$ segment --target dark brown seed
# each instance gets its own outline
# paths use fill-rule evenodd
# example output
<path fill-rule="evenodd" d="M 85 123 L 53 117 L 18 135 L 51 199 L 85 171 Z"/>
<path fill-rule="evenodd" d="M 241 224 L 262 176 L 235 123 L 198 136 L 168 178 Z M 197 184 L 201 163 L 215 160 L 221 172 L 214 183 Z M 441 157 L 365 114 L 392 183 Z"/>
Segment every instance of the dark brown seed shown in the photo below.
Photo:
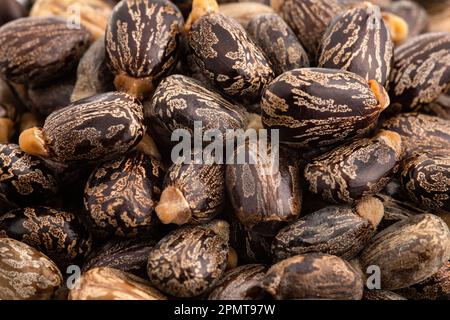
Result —
<path fill-rule="evenodd" d="M 29 155 L 21 151 L 18 145 L 12 144 L 0 144 L 0 213 L 4 213 L 6 208 L 11 208 L 42 204 L 48 203 L 52 198 L 56 197 L 59 190 L 59 184 L 56 176 L 52 170 L 39 158 Z"/>
<path fill-rule="evenodd" d="M 389 98 L 383 87 L 374 81 L 368 83 L 364 78 L 349 72 L 329 69 L 305 68 L 286 72 L 274 80 L 267 88 L 263 95 L 261 103 L 262 113 L 262 122 L 266 128 L 279 129 L 280 141 L 292 147 L 310 149 L 344 142 L 350 139 L 363 136 L 374 127 L 381 111 L 389 105 Z"/>
<path fill-rule="evenodd" d="M 418 113 L 403 113 L 384 122 L 381 128 L 397 132 L 401 137 L 403 146 L 405 153 L 405 158 L 409 157 L 416 153 L 422 153 L 432 151 L 436 149 L 450 149 L 450 120 L 445 120 L 440 118 Z"/>
<path fill-rule="evenodd" d="M 443 93 L 450 89 L 450 33 L 442 32 L 440 33 L 428 33 L 411 38 L 399 47 L 395 49 L 394 56 L 394 62 L 391 74 L 389 95 L 391 99 L 391 105 L 388 110 L 393 113 L 400 111 L 414 111 L 434 101 Z"/>
<path fill-rule="evenodd" d="M 155 208 L 161 193 L 163 174 L 160 162 L 149 157 L 141 152 L 134 151 L 124 156 L 102 164 L 92 173 L 86 185 L 84 193 L 84 204 L 92 228 L 96 235 L 101 238 L 114 236 L 131 237 L 149 232 L 159 223 L 155 213 Z"/>
<path fill-rule="evenodd" d="M 401 182 L 411 199 L 422 206 L 422 207 L 450 212 L 450 149 L 440 151 L 427 154 L 417 155 L 405 161 L 401 174 Z"/>
<path fill-rule="evenodd" d="M 307 54 L 294 33 L 282 18 L 278 15 L 274 13 L 267 13 L 258 15 L 252 18 L 248 24 L 247 29 L 252 38 L 263 51 L 271 63 L 272 68 L 277 76 L 287 71 L 299 68 L 309 67 L 309 59 Z"/>
<path fill-rule="evenodd" d="M 5 300 L 46 300 L 51 298 L 63 282 L 62 276 L 58 268 L 50 259 L 40 252 L 24 243 L 8 238 L 0 238 L 0 299 Z"/>
<path fill-rule="evenodd" d="M 4 25 L 4 24 L 16 19 L 26 16 L 26 11 L 24 6 L 16 0 L 2 0 L 0 3 L 0 26 Z"/>
<path fill-rule="evenodd" d="M 429 277 L 439 270 L 442 266 L 450 257 L 450 233 L 449 229 L 442 219 L 432 214 L 424 214 L 408 218 L 394 224 L 376 235 L 368 246 L 363 250 L 359 259 L 363 270 L 370 266 L 374 265 L 380 267 L 381 289 L 386 290 L 393 290 L 407 287 L 417 283 Z"/>
<path fill-rule="evenodd" d="M 187 226 L 177 229 L 161 239 L 151 251 L 148 260 L 148 275 L 153 286 L 168 294 L 179 298 L 186 297 L 194 297 L 202 294 L 213 287 L 222 276 L 226 268 L 229 248 L 228 244 L 229 230 L 228 222 L 220 220 L 215 220 L 208 224 L 196 226 Z"/>
<path fill-rule="evenodd" d="M 428 15 L 425 9 L 419 4 L 413 1 L 406 0 L 402 0 L 393 2 L 387 6 L 383 6 L 383 11 L 391 12 L 398 16 L 402 18 L 407 22 L 408 26 L 408 33 L 409 37 L 416 36 L 426 31 L 428 23 Z"/>
<path fill-rule="evenodd" d="M 369 241 L 375 233 L 377 225 L 383 216 L 383 206 L 381 202 L 374 198 L 368 198 L 363 200 L 356 207 L 344 206 L 329 206 L 316 212 L 310 214 L 296 221 L 279 231 L 272 243 L 272 250 L 275 259 L 282 260 L 296 255 L 314 252 L 326 253 L 338 256 L 347 260 L 354 258 Z"/>
<path fill-rule="evenodd" d="M 80 163 L 104 161 L 124 154 L 135 146 L 142 138 L 145 131 L 143 111 L 142 105 L 135 99 L 125 93 L 110 92 L 77 101 L 64 108 L 54 112 L 46 118 L 43 129 L 32 128 L 23 132 L 19 138 L 19 142 L 21 149 L 28 153 L 45 157 L 60 163 L 76 162 Z"/>
<path fill-rule="evenodd" d="M 44 207 L 35 207 L 31 208 L 15 209 L 0 217 L 0 234 L 22 241 L 32 246 L 46 254 L 60 266 L 64 267 L 69 264 L 78 262 L 85 258 L 90 252 L 92 244 L 91 238 L 87 230 L 78 217 L 71 213 Z"/>
<path fill-rule="evenodd" d="M 207 222 L 211 220 L 222 211 L 226 197 L 225 184 L 225 166 L 220 164 L 200 164 L 191 163 L 187 164 L 175 164 L 170 167 L 165 175 L 163 190 L 160 201 L 156 208 L 156 212 L 160 220 L 165 224 L 174 223 L 179 225 L 184 224 L 198 224 Z"/>
<path fill-rule="evenodd" d="M 406 298 L 394 292 L 385 290 L 371 290 L 365 289 L 364 291 L 363 300 L 407 300 Z"/>
<path fill-rule="evenodd" d="M 316 253 L 295 256 L 279 262 L 272 266 L 267 272 L 262 282 L 261 287 L 269 293 L 276 299 L 342 299 L 361 300 L 363 293 L 363 281 L 360 274 L 347 262 L 338 257 L 332 255 Z"/>
<path fill-rule="evenodd" d="M 322 196 L 324 200 L 336 203 L 351 203 L 365 196 L 377 193 L 386 185 L 398 168 L 402 155 L 401 137 L 396 133 L 391 131 L 384 130 L 372 138 L 362 139 L 352 143 L 335 149 L 315 159 L 305 167 L 304 176 L 309 185 L 309 190 L 314 193 Z"/>
<path fill-rule="evenodd" d="M 151 287 L 149 282 L 136 276 L 123 271 L 105 267 L 101 267 L 92 269 L 83 274 L 79 280 L 79 287 L 71 290 L 69 296 L 69 300 L 166 300 L 167 298 L 157 290 Z"/>
<path fill-rule="evenodd" d="M 319 67 L 337 69 L 353 72 L 361 76 L 368 81 L 375 80 L 385 87 L 390 73 L 394 46 L 388 29 L 383 20 L 379 7 L 373 5 L 369 3 L 365 3 L 362 7 L 347 10 L 339 16 L 335 17 L 322 38 L 319 61 Z"/>
<path fill-rule="evenodd" d="M 263 278 L 267 270 L 266 265 L 256 264 L 250 264 L 237 267 L 225 273 L 223 277 L 218 283 L 212 292 L 208 296 L 208 300 L 258 300 L 263 298 L 263 295 L 259 287 L 259 283 Z"/>
<path fill-rule="evenodd" d="M 189 33 L 189 45 L 192 51 L 196 63 L 204 74 L 219 88 L 226 94 L 230 96 L 237 101 L 245 104 L 249 104 L 258 102 L 265 87 L 274 77 L 273 71 L 263 53 L 250 38 L 244 28 L 234 20 L 219 13 L 214 13 L 200 17 L 193 25 Z"/>
<path fill-rule="evenodd" d="M 126 92 L 140 99 L 147 97 L 151 94 L 158 81 L 168 73 L 176 64 L 180 33 L 184 21 L 180 11 L 173 3 L 167 0 L 135 0 L 119 2 L 114 9 L 106 31 L 106 55 L 108 63 L 115 76 L 114 84 L 117 90 Z"/>
<path fill-rule="evenodd" d="M 83 54 L 87 49 L 91 39 L 90 33 L 84 27 L 76 28 L 72 28 L 68 21 L 56 17 L 38 18 L 31 18 L 27 17 L 12 21 L 0 28 L 0 74 L 9 81 L 20 83 L 25 83 L 31 86 L 42 86 L 65 74 L 70 70 L 73 70 Z"/>

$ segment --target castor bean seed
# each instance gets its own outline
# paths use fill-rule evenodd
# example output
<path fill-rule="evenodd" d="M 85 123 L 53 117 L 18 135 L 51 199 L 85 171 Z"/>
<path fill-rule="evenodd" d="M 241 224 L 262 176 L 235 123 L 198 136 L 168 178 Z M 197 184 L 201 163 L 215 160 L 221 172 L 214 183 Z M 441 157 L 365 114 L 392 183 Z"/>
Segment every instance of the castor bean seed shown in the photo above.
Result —
<path fill-rule="evenodd" d="M 248 25 L 252 18 L 260 14 L 274 13 L 274 11 L 270 6 L 260 3 L 254 2 L 237 2 L 222 4 L 220 4 L 218 12 L 224 15 L 234 19 L 241 24 L 244 28 Z"/>
<path fill-rule="evenodd" d="M 158 81 L 168 73 L 176 65 L 180 33 L 184 20 L 180 11 L 173 3 L 167 0 L 135 0 L 131 1 L 121 1 L 115 6 L 106 31 L 106 55 L 108 63 L 115 76 L 114 84 L 117 90 L 126 92 L 139 99 L 149 97 Z"/>
<path fill-rule="evenodd" d="M 309 59 L 305 50 L 293 32 L 280 16 L 274 13 L 268 13 L 266 14 L 260 14 L 253 17 L 248 24 L 247 29 L 252 38 L 263 51 L 271 63 L 272 68 L 276 76 L 277 76 L 287 71 L 299 68 L 309 67 Z"/>
<path fill-rule="evenodd" d="M 281 261 L 273 265 L 267 272 L 261 283 L 261 287 L 276 299 L 343 299 L 360 300 L 363 295 L 363 281 L 360 274 L 346 261 L 338 257 L 332 255 L 317 253 L 309 253 L 311 254 L 298 255 Z"/>
<path fill-rule="evenodd" d="M 411 37 L 416 36 L 422 33 L 427 29 L 428 21 L 428 15 L 425 9 L 419 4 L 415 2 L 407 0 L 402 0 L 400 1 L 396 1 L 382 8 L 384 12 L 390 12 L 402 18 L 407 22 L 408 26 L 408 36 Z"/>
<path fill-rule="evenodd" d="M 30 207 L 12 210 L 0 217 L 0 234 L 10 237 L 28 244 L 41 251 L 48 256 L 60 266 L 64 267 L 75 262 L 81 261 L 88 255 L 92 245 L 92 240 L 87 230 L 78 217 L 71 213 L 46 207 Z"/>
<path fill-rule="evenodd" d="M 279 129 L 280 141 L 291 147 L 308 149 L 341 143 L 350 139 L 361 137 L 373 128 L 377 121 L 379 115 L 389 104 L 389 98 L 383 87 L 375 81 L 371 80 L 368 82 L 363 78 L 351 72 L 329 69 L 311 68 L 304 68 L 286 72 L 275 79 L 266 89 L 261 100 L 262 118 L 263 125 L 270 129 Z"/>
<path fill-rule="evenodd" d="M 374 137 L 362 139 L 354 142 L 348 145 L 344 145 L 316 158 L 305 167 L 304 176 L 309 185 L 309 190 L 313 193 L 321 195 L 324 200 L 336 203 L 351 203 L 365 196 L 377 193 L 387 184 L 391 177 L 397 170 L 402 157 L 401 137 L 396 133 L 392 131 L 383 130 Z"/>
<path fill-rule="evenodd" d="M 62 283 L 62 276 L 58 268 L 50 259 L 40 252 L 24 243 L 8 238 L 0 238 L 0 299 L 5 300 L 46 300 L 51 298 Z"/>
<path fill-rule="evenodd" d="M 81 163 L 86 161 L 95 162 L 108 160 L 120 155 L 124 154 L 138 143 L 144 134 L 145 130 L 143 123 L 143 107 L 137 100 L 126 94 L 117 92 L 109 92 L 77 101 L 66 107 L 52 113 L 46 119 L 43 128 L 32 128 L 22 132 L 19 138 L 19 144 L 22 150 L 30 154 L 44 157 L 60 163 L 76 162 Z"/>
<path fill-rule="evenodd" d="M 262 280 L 267 270 L 267 266 L 259 264 L 249 264 L 240 266 L 225 273 L 222 279 L 218 283 L 212 292 L 208 296 L 208 300 L 258 300 L 263 298 L 263 294 L 258 286 L 260 281 Z"/>
<path fill-rule="evenodd" d="M 363 6 L 348 10 L 336 17 L 328 27 L 321 41 L 319 60 L 318 67 L 344 70 L 353 72 L 361 76 L 368 81 L 373 79 L 385 86 L 391 71 L 391 65 L 393 54 L 393 43 L 389 31 L 384 22 L 379 8 L 365 1 Z"/>
<path fill-rule="evenodd" d="M 421 113 L 422 112 L 429 115 L 438 117 L 446 120 L 450 120 L 450 95 L 446 94 L 442 94 L 437 100 L 430 104 L 425 106 L 421 109 Z"/>
<path fill-rule="evenodd" d="M 4 212 L 5 208 L 11 208 L 42 204 L 48 203 L 53 198 L 57 196 L 59 189 L 58 179 L 54 173 L 41 159 L 27 154 L 21 151 L 18 145 L 14 144 L 0 144 L 0 213 Z"/>
<path fill-rule="evenodd" d="M 406 298 L 394 292 L 385 290 L 377 290 L 375 289 L 371 290 L 365 289 L 364 291 L 363 300 L 407 300 Z"/>
<path fill-rule="evenodd" d="M 440 32 L 442 33 L 428 33 L 411 38 L 403 44 L 395 49 L 394 54 L 394 61 L 391 74 L 389 95 L 391 99 L 391 105 L 388 112 L 409 111 L 417 110 L 425 105 L 433 102 L 443 93 L 450 89 L 450 33 Z"/>
<path fill-rule="evenodd" d="M 312 252 L 318 252 L 332 254 L 348 260 L 356 256 L 361 250 L 370 240 L 375 233 L 378 224 L 381 220 L 383 216 L 383 205 L 377 198 L 369 197 L 360 201 L 355 207 L 345 206 L 329 206 L 308 215 L 295 221 L 279 231 L 272 243 L 272 251 L 276 260 L 282 260 L 297 255 Z"/>
<path fill-rule="evenodd" d="M 364 248 L 359 259 L 363 270 L 370 266 L 374 265 L 380 267 L 381 289 L 388 290 L 393 290 L 407 287 L 422 281 L 429 277 L 439 270 L 442 266 L 450 258 L 450 232 L 448 227 L 443 220 L 436 216 L 431 214 L 421 214 L 398 222 L 377 234 L 372 240 L 370 244 Z"/>
<path fill-rule="evenodd" d="M 167 298 L 157 290 L 151 287 L 149 282 L 136 276 L 123 271 L 105 267 L 98 267 L 90 270 L 83 274 L 79 280 L 78 287 L 71 290 L 69 296 L 69 300 L 166 300 Z"/>
<path fill-rule="evenodd" d="M 221 164 L 200 164 L 190 163 L 188 164 L 173 164 L 167 171 L 164 181 L 163 191 L 159 202 L 155 209 L 160 220 L 165 224 L 172 223 L 180 225 L 188 223 L 193 224 L 203 223 L 211 220 L 222 211 L 226 196 L 225 183 L 225 166 Z"/>
<path fill-rule="evenodd" d="M 87 49 L 91 39 L 90 33 L 83 27 L 73 29 L 66 20 L 54 17 L 39 18 L 33 17 L 28 17 L 12 21 L 0 28 L 0 75 L 9 81 L 36 87 L 44 86 L 75 68 L 78 61 Z"/>
<path fill-rule="evenodd" d="M 194 297 L 204 293 L 213 287 L 222 276 L 225 270 L 227 264 L 229 228 L 228 223 L 222 220 L 215 220 L 210 223 L 196 226 L 186 226 L 175 230 L 160 240 L 151 251 L 148 260 L 148 275 L 153 286 L 162 291 L 168 294 L 179 298 L 186 297 Z"/>

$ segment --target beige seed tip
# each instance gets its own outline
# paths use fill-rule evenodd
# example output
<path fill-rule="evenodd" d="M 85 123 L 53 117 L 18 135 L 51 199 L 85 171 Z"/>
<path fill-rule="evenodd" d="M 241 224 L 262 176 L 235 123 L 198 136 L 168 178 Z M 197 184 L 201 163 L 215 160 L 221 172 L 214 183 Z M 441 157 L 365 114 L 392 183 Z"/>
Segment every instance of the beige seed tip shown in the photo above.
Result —
<path fill-rule="evenodd" d="M 392 40 L 397 44 L 404 42 L 407 38 L 409 33 L 409 28 L 407 22 L 402 18 L 394 14 L 387 12 L 383 12 L 382 17 L 388 28 L 390 32 Z"/>
<path fill-rule="evenodd" d="M 147 155 L 152 157 L 158 160 L 161 160 L 161 156 L 157 147 L 156 144 L 151 136 L 147 134 L 145 134 L 141 141 L 139 143 L 136 147 L 136 149 L 142 152 Z"/>
<path fill-rule="evenodd" d="M 231 247 L 229 247 L 229 251 L 227 261 L 227 265 L 226 269 L 228 270 L 231 269 L 236 268 L 238 264 L 238 256 L 235 250 Z"/>
<path fill-rule="evenodd" d="M 387 130 L 382 130 L 378 133 L 377 137 L 383 139 L 386 143 L 388 145 L 395 151 L 398 157 L 400 157 L 402 153 L 402 143 L 401 136 L 397 133 L 393 131 Z"/>
<path fill-rule="evenodd" d="M 14 127 L 14 124 L 12 120 L 8 118 L 0 118 L 0 143 L 5 144 L 3 143 L 8 143 Z"/>
<path fill-rule="evenodd" d="M 375 230 L 381 221 L 384 215 L 384 207 L 382 203 L 379 199 L 372 197 L 366 197 L 359 201 L 356 205 L 356 210 L 357 214 L 363 218 L 367 219 L 372 225 Z"/>
<path fill-rule="evenodd" d="M 219 6 L 216 0 L 193 0 L 192 5 L 192 9 L 190 14 L 185 24 L 184 29 L 185 32 L 189 32 L 193 24 L 201 17 L 205 15 L 219 11 Z"/>
<path fill-rule="evenodd" d="M 19 137 L 19 145 L 21 150 L 29 154 L 37 156 L 48 157 L 48 152 L 45 141 L 44 136 L 42 129 L 35 127 L 26 130 L 21 133 Z"/>
<path fill-rule="evenodd" d="M 182 193 L 177 187 L 169 186 L 163 190 L 158 204 L 155 209 L 159 219 L 164 224 L 168 224 L 173 223 L 179 225 L 184 224 L 188 222 L 192 215 L 189 205 Z"/>
<path fill-rule="evenodd" d="M 381 110 L 382 110 L 386 109 L 389 105 L 390 103 L 390 99 L 388 94 L 385 88 L 379 83 L 375 80 L 369 80 L 369 85 L 372 92 L 374 93 L 375 97 L 379 104 Z"/>
<path fill-rule="evenodd" d="M 115 88 L 119 91 L 124 92 L 136 98 L 136 99 L 143 100 L 148 97 L 152 94 L 154 89 L 152 79 L 148 77 L 144 78 L 135 78 L 130 76 L 126 74 L 118 74 L 114 80 L 114 84 Z"/>

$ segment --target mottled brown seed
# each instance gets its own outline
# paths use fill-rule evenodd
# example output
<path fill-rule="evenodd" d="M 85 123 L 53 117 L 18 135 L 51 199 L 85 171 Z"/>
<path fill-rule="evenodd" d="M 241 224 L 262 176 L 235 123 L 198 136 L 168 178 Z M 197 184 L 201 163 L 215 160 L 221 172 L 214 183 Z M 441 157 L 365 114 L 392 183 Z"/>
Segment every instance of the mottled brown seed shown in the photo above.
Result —
<path fill-rule="evenodd" d="M 368 82 L 363 78 L 351 72 L 330 69 L 310 68 L 303 68 L 290 71 L 283 74 L 274 80 L 267 88 L 263 95 L 261 103 L 263 125 L 270 129 L 279 129 L 280 141 L 291 147 L 308 149 L 337 144 L 363 136 L 374 127 L 379 115 L 389 104 L 389 98 L 383 87 L 375 81 Z"/>
<path fill-rule="evenodd" d="M 362 139 L 335 149 L 315 159 L 305 166 L 304 176 L 309 186 L 309 190 L 314 193 L 321 195 L 324 200 L 336 203 L 351 203 L 365 196 L 379 192 L 389 181 L 392 175 L 397 171 L 402 155 L 401 139 L 399 135 L 392 131 L 383 130 L 373 138 Z"/>
<path fill-rule="evenodd" d="M 151 287 L 148 281 L 123 271 L 105 267 L 98 267 L 90 270 L 83 274 L 79 280 L 79 287 L 71 290 L 69 296 L 69 300 L 166 300 L 167 298 L 157 290 Z"/>
<path fill-rule="evenodd" d="M 363 250 L 359 259 L 363 270 L 372 265 L 380 267 L 381 285 L 381 289 L 386 290 L 393 290 L 407 287 L 424 280 L 437 272 L 450 257 L 450 233 L 449 229 L 442 219 L 432 214 L 421 214 L 401 221 L 394 224 L 376 235 L 368 246 Z"/>
<path fill-rule="evenodd" d="M 378 290 L 374 289 L 374 290 L 365 289 L 364 291 L 363 300 L 407 300 L 406 298 L 394 292 L 385 290 Z"/>
<path fill-rule="evenodd" d="M 84 190 L 84 204 L 92 229 L 99 238 L 106 238 L 114 236 L 131 237 L 149 232 L 159 224 L 155 212 L 155 208 L 161 193 L 162 181 L 164 174 L 159 161 L 151 158 L 141 152 L 133 151 L 124 156 L 102 164 L 92 172 Z"/>
<path fill-rule="evenodd" d="M 309 254 L 295 256 L 279 262 L 272 266 L 267 272 L 262 282 L 261 287 L 269 293 L 276 299 L 342 299 L 361 300 L 363 293 L 363 281 L 359 273 L 347 262 L 338 257 L 326 254 L 311 253 Z"/>
<path fill-rule="evenodd" d="M 287 71 L 299 68 L 309 67 L 309 59 L 307 54 L 294 33 L 282 18 L 278 15 L 274 13 L 258 14 L 252 18 L 247 26 L 247 30 L 255 42 L 263 51 L 270 62 L 276 76 L 277 76 Z"/>
<path fill-rule="evenodd" d="M 220 220 L 216 220 L 207 224 L 196 226 L 187 226 L 177 229 L 161 239 L 151 251 L 148 260 L 148 275 L 153 286 L 168 294 L 179 298 L 186 297 L 194 297 L 202 294 L 213 287 L 222 276 L 225 271 L 227 263 L 228 249 L 229 226 L 227 222 Z"/>
<path fill-rule="evenodd" d="M 438 117 L 446 120 L 450 120 L 450 95 L 446 94 L 442 94 L 437 100 L 430 104 L 423 107 L 421 111 L 422 112 L 429 115 Z"/>
<path fill-rule="evenodd" d="M 56 265 L 50 259 L 40 252 L 24 243 L 8 238 L 0 238 L 0 299 L 5 300 L 46 300 L 52 297 L 63 281 L 62 276 Z"/>

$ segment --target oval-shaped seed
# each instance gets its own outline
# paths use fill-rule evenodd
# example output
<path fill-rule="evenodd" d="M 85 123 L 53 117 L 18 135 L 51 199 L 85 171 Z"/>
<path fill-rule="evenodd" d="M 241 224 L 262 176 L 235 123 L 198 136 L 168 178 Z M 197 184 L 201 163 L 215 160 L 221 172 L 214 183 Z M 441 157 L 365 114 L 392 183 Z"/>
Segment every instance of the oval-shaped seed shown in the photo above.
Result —
<path fill-rule="evenodd" d="M 393 290 L 407 287 L 417 283 L 429 277 L 439 270 L 442 266 L 450 257 L 450 233 L 449 229 L 442 219 L 432 214 L 425 214 L 412 217 L 396 223 L 376 235 L 368 246 L 363 250 L 359 259 L 363 270 L 370 266 L 374 265 L 380 267 L 381 289 L 389 290 Z"/>
<path fill-rule="evenodd" d="M 103 161 L 108 160 L 123 154 L 134 147 L 142 138 L 145 131 L 143 111 L 143 107 L 137 100 L 126 94 L 117 92 L 111 92 L 80 100 L 64 108 L 54 112 L 46 118 L 43 129 L 32 128 L 23 132 L 19 138 L 19 143 L 22 150 L 31 154 L 45 157 L 60 163 L 83 163 Z"/>
<path fill-rule="evenodd" d="M 262 120 L 264 127 L 272 129 L 279 129 L 280 141 L 292 147 L 310 149 L 344 142 L 350 139 L 363 136 L 374 127 L 380 114 L 389 103 L 389 98 L 383 87 L 374 81 L 368 83 L 364 78 L 349 72 L 331 69 L 309 68 L 303 68 L 287 72 L 276 78 L 267 88 L 261 100 Z"/>
<path fill-rule="evenodd" d="M 59 190 L 59 185 L 58 180 L 54 172 L 40 159 L 27 154 L 21 151 L 18 145 L 14 144 L 0 144 L 0 212 L 3 212 L 5 208 L 11 208 L 42 204 L 49 202 L 56 196 Z"/>
<path fill-rule="evenodd" d="M 165 175 L 163 190 L 160 201 L 156 207 L 156 212 L 159 218 L 164 224 L 173 223 L 180 225 L 188 223 L 191 224 L 198 224 L 207 222 L 211 220 L 222 211 L 226 198 L 225 183 L 225 166 L 220 164 L 200 164 L 190 163 L 188 164 L 175 164 L 170 167 Z"/>
<path fill-rule="evenodd" d="M 5 25 L 0 28 L 0 74 L 9 81 L 20 83 L 26 83 L 31 86 L 41 86 L 48 83 L 74 69 L 82 55 L 87 49 L 91 39 L 90 32 L 83 27 L 77 28 L 72 28 L 66 20 L 54 17 L 38 18 L 27 17 L 15 20 Z"/>
<path fill-rule="evenodd" d="M 90 270 L 83 274 L 79 280 L 78 287 L 71 290 L 69 296 L 69 300 L 166 300 L 167 298 L 157 290 L 151 287 L 148 281 L 123 271 L 105 267 L 98 267 Z"/>
<path fill-rule="evenodd" d="M 385 129 L 397 132 L 401 137 L 403 146 L 405 153 L 405 158 L 411 156 L 416 153 L 423 153 L 432 151 L 436 149 L 450 149 L 450 120 L 447 120 L 419 113 L 402 113 L 386 121 L 382 124 L 382 128 Z"/>
<path fill-rule="evenodd" d="M 40 252 L 24 243 L 8 238 L 0 238 L 0 299 L 5 300 L 46 300 L 51 298 L 63 282 L 62 276 L 58 268 L 50 259 Z"/>
<path fill-rule="evenodd" d="M 327 27 L 334 17 L 342 12 L 343 8 L 337 0 L 275 0 L 271 2 L 273 9 L 286 21 L 286 23 L 290 26 L 309 54 L 311 61 L 315 61 L 317 57 L 319 45 L 323 35 Z"/>
<path fill-rule="evenodd" d="M 0 4 L 0 26 L 1 26 L 6 23 L 20 18 L 26 16 L 26 10 L 25 6 L 21 3 L 15 0 L 3 0 Z"/>
<path fill-rule="evenodd" d="M 390 3 L 389 5 L 382 8 L 384 12 L 390 12 L 402 18 L 407 22 L 408 26 L 408 33 L 409 37 L 413 37 L 425 32 L 427 28 L 428 24 L 428 15 L 426 10 L 418 3 L 413 1 L 407 0 L 402 0 Z"/>
<path fill-rule="evenodd" d="M 369 3 L 365 3 L 361 7 L 350 9 L 338 16 L 334 18 L 332 23 L 328 27 L 321 41 L 320 53 L 318 66 L 322 68 L 327 68 L 344 70 L 356 73 L 368 81 L 375 80 L 384 86 L 386 86 L 391 70 L 394 45 L 388 29 L 383 20 L 381 13 L 380 8 Z"/>
<path fill-rule="evenodd" d="M 71 213 L 53 209 L 46 207 L 31 207 L 12 210 L 0 217 L 0 234 L 19 240 L 32 246 L 46 254 L 60 266 L 64 267 L 70 264 L 82 261 L 90 252 L 92 245 L 92 240 L 87 230 L 78 217 Z"/>
<path fill-rule="evenodd" d="M 254 17 L 260 14 L 273 13 L 274 11 L 270 6 L 265 4 L 252 1 L 224 3 L 222 5 L 221 1 L 217 1 L 221 3 L 219 7 L 219 12 L 224 15 L 234 19 L 238 22 L 245 28 L 251 20 Z"/>
<path fill-rule="evenodd" d="M 363 300 L 407 300 L 406 298 L 396 293 L 391 291 L 374 289 L 368 290 L 370 289 L 365 289 L 364 291 Z"/>
<path fill-rule="evenodd" d="M 195 121 L 201 122 L 203 131 L 214 130 L 219 132 L 225 137 L 227 129 L 244 129 L 247 122 L 243 107 L 232 103 L 228 101 L 218 93 L 209 90 L 198 81 L 186 76 L 180 75 L 171 75 L 163 80 L 158 86 L 151 100 L 144 104 L 144 109 L 146 118 L 152 124 L 148 127 L 158 138 L 158 142 L 168 146 L 175 144 L 171 139 L 174 131 L 178 129 L 184 129 L 193 134 Z"/>
<path fill-rule="evenodd" d="M 329 206 L 317 211 L 297 220 L 279 231 L 272 243 L 272 249 L 275 259 L 282 260 L 296 255 L 314 252 L 326 253 L 338 256 L 347 260 L 354 258 L 364 247 L 370 240 L 375 233 L 377 225 L 383 216 L 383 206 L 381 202 L 374 198 L 363 199 L 355 208 L 347 206 Z"/>
<path fill-rule="evenodd" d="M 159 223 L 155 213 L 155 208 L 161 193 L 163 174 L 160 162 L 138 151 L 133 151 L 124 156 L 102 164 L 97 169 L 93 171 L 86 185 L 84 192 L 84 204 L 92 229 L 98 237 L 103 238 L 115 236 L 130 237 L 149 232 Z"/>
<path fill-rule="evenodd" d="M 120 1 L 114 9 L 106 31 L 106 52 L 107 60 L 115 76 L 114 84 L 117 90 L 126 92 L 140 99 L 147 97 L 152 93 L 156 83 L 174 67 L 177 61 L 177 55 L 180 33 L 184 20 L 180 11 L 173 3 L 167 0 L 137 0 L 133 1 Z"/>
<path fill-rule="evenodd" d="M 275 75 L 277 76 L 287 71 L 299 68 L 309 67 L 309 59 L 305 50 L 294 33 L 282 18 L 278 15 L 274 13 L 267 13 L 258 15 L 252 18 L 247 26 L 247 30 L 255 42 L 263 51 L 270 62 Z"/>
<path fill-rule="evenodd" d="M 259 287 L 259 283 L 263 278 L 267 270 L 267 266 L 259 264 L 249 264 L 240 266 L 226 272 L 223 277 L 218 283 L 212 292 L 208 296 L 208 300 L 258 300 L 263 298 L 263 295 Z"/>
<path fill-rule="evenodd" d="M 265 87 L 274 77 L 273 71 L 263 53 L 250 38 L 244 28 L 236 21 L 219 13 L 214 13 L 200 17 L 193 25 L 189 33 L 189 45 L 192 51 L 194 60 L 201 70 L 217 87 L 237 101 L 245 104 L 249 104 L 258 102 Z"/>
<path fill-rule="evenodd" d="M 83 273 L 91 269 L 102 267 L 108 267 L 130 273 L 143 278 L 147 278 L 147 262 L 150 251 L 157 242 L 155 240 L 147 238 L 124 239 L 111 240 L 90 254 L 90 255 L 84 262 L 82 270 Z"/>
<path fill-rule="evenodd" d="M 283 150 L 279 152 L 269 144 L 265 153 L 259 147 L 259 142 L 251 141 L 243 144 L 238 144 L 234 154 L 235 164 L 227 164 L 226 169 L 226 185 L 235 216 L 244 226 L 260 233 L 264 236 L 273 236 L 288 222 L 296 219 L 300 215 L 302 197 L 299 176 L 300 172 L 297 162 L 293 159 Z M 245 154 L 246 163 L 241 164 L 238 158 Z M 279 157 L 275 161 L 274 157 Z"/>
<path fill-rule="evenodd" d="M 427 154 L 417 155 L 407 160 L 403 166 L 401 174 L 401 182 L 411 199 L 415 202 L 426 208 L 442 210 L 450 213 L 450 149 L 440 151 Z"/>
<path fill-rule="evenodd" d="M 434 101 L 443 93 L 450 89 L 450 33 L 442 32 L 440 33 L 428 33 L 411 38 L 394 50 L 394 61 L 391 74 L 389 95 L 391 99 L 391 105 L 388 112 L 409 111 L 417 110 L 425 105 Z"/>
<path fill-rule="evenodd" d="M 177 229 L 161 239 L 151 251 L 148 260 L 148 273 L 151 283 L 160 290 L 168 294 L 179 298 L 184 297 L 194 297 L 199 295 L 214 287 L 217 282 L 222 276 L 226 268 L 229 249 L 228 243 L 229 231 L 228 223 L 221 220 L 215 220 L 208 224 L 196 226 L 187 226 Z"/>
<path fill-rule="evenodd" d="M 402 158 L 402 153 L 401 138 L 397 133 L 385 130 L 381 132 L 372 138 L 361 139 L 350 144 L 335 149 L 315 159 L 305 167 L 304 176 L 309 185 L 309 190 L 314 193 L 322 196 L 324 200 L 336 203 L 351 203 L 365 196 L 379 192 L 388 182 L 393 174 L 397 171 L 399 163 Z"/>
<path fill-rule="evenodd" d="M 338 257 L 332 255 L 316 253 L 295 256 L 279 262 L 273 265 L 267 272 L 260 286 L 276 299 L 342 299 L 361 300 L 363 293 L 363 281 L 360 274 L 346 261 Z"/>

